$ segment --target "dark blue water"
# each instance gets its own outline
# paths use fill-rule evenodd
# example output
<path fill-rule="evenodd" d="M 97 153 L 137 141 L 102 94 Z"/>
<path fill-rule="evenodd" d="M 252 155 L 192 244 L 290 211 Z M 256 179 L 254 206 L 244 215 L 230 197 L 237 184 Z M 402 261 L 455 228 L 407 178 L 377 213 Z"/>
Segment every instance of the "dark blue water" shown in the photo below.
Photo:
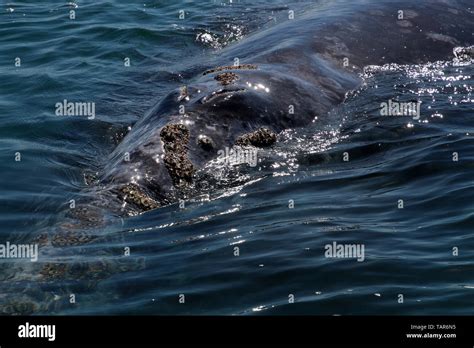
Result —
<path fill-rule="evenodd" d="M 42 247 L 39 262 L 0 260 L 0 313 L 12 314 L 472 314 L 474 309 L 474 212 L 473 68 L 471 63 L 449 60 L 421 66 L 388 66 L 367 68 L 364 85 L 331 113 L 330 121 L 323 129 L 314 127 L 283 132 L 276 146 L 261 152 L 259 167 L 225 168 L 214 162 L 206 169 L 209 173 L 225 172 L 220 184 L 181 207 L 176 204 L 133 217 L 111 221 L 97 233 L 102 237 L 92 243 L 56 248 L 49 245 Z M 84 176 L 99 171 L 120 139 L 121 134 L 171 90 L 190 80 L 197 65 L 232 43 L 286 20 L 290 9 L 298 15 L 318 7 L 312 1 L 181 1 L 122 3 L 118 1 L 44 2 L 14 3 L 0 6 L 0 243 L 27 241 L 55 228 L 70 200 L 80 196 L 86 187 Z M 422 102 L 420 119 L 380 116 L 380 103 L 392 99 L 408 100 L 415 95 Z M 96 119 L 55 116 L 55 104 L 64 100 L 95 102 Z M 365 246 L 365 260 L 325 258 L 326 243 L 356 243 Z M 184 10 L 185 20 L 178 19 L 180 10 Z M 69 19 L 70 11 L 75 10 L 76 19 Z M 15 66 L 15 58 L 21 58 L 21 66 Z M 124 256 L 124 248 L 130 248 L 130 256 Z M 130 67 L 123 65 L 126 58 L 130 58 Z"/>

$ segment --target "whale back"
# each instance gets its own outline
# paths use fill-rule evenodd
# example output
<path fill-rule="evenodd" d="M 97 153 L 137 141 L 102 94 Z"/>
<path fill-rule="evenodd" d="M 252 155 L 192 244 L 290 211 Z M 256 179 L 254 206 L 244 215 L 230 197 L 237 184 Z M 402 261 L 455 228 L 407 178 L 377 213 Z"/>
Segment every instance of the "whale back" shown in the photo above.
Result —
<path fill-rule="evenodd" d="M 175 168 L 188 170 L 187 178 L 224 148 L 234 146 L 240 137 L 264 127 L 276 133 L 289 128 L 303 127 L 311 122 L 324 122 L 329 110 L 344 101 L 346 93 L 357 88 L 361 82 L 360 74 L 365 66 L 389 63 L 416 64 L 452 57 L 454 47 L 472 45 L 473 11 L 466 1 L 444 0 L 409 1 L 405 0 L 352 1 L 334 0 L 319 3 L 313 10 L 299 18 L 280 24 L 249 37 L 241 42 L 224 49 L 207 63 L 208 69 L 201 71 L 182 89 L 173 91 L 140 120 L 113 153 L 104 171 L 103 181 L 118 187 L 132 183 L 142 187 L 155 200 L 173 201 L 176 197 L 176 181 L 165 166 L 167 155 Z M 186 141 L 167 144 L 162 139 L 163 126 L 183 124 Z M 198 145 L 203 136 L 212 147 L 205 149 Z M 166 148 L 179 150 L 176 154 L 167 153 Z M 123 161 L 124 153 L 129 155 L 129 161 Z"/>
<path fill-rule="evenodd" d="M 225 61 L 229 61 L 237 57 L 244 62 L 280 64 L 296 64 L 295 73 L 301 72 L 306 75 L 311 72 L 308 68 L 311 64 L 301 65 L 300 61 L 311 58 L 315 54 L 340 67 L 344 67 L 344 58 L 349 58 L 349 66 L 344 68 L 354 68 L 359 71 L 366 65 L 382 65 L 387 63 L 408 64 L 417 64 L 445 59 L 451 56 L 455 46 L 472 46 L 474 21 L 474 6 L 470 0 L 375 0 L 333 0 L 322 2 L 302 17 L 293 19 L 247 38 L 240 43 L 222 50 L 220 58 Z"/>

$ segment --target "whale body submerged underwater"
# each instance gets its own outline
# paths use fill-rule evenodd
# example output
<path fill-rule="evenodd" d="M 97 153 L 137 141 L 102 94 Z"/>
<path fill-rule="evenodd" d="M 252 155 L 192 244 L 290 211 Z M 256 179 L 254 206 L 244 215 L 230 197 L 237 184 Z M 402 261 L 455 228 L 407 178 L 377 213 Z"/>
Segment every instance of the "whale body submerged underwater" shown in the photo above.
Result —
<path fill-rule="evenodd" d="M 455 54 L 472 55 L 474 21 L 473 10 L 467 1 L 445 0 L 399 1 L 386 0 L 368 1 L 364 0 L 348 1 L 336 0 L 322 2 L 317 8 L 301 17 L 264 30 L 222 50 L 207 63 L 188 85 L 171 92 L 136 123 L 113 152 L 98 177 L 75 208 L 58 217 L 58 223 L 36 237 L 41 252 L 50 255 L 68 254 L 67 247 L 89 243 L 97 238 L 97 231 L 107 223 L 107 216 L 119 217 L 138 214 L 185 199 L 205 190 L 200 184 L 200 170 L 219 155 L 219 151 L 235 146 L 246 147 L 269 147 L 278 141 L 278 134 L 285 130 L 323 122 L 333 108 L 344 102 L 347 93 L 358 88 L 363 81 L 361 74 L 367 65 L 404 64 L 418 64 L 448 59 Z M 104 274 L 123 270 L 124 265 L 94 264 L 79 269 L 60 263 L 40 264 L 40 271 L 32 271 L 31 276 L 55 279 L 69 272 L 66 267 L 73 269 L 77 278 L 98 270 Z"/>
<path fill-rule="evenodd" d="M 221 51 L 188 85 L 172 92 L 135 125 L 111 155 L 99 181 L 102 193 L 107 198 L 91 204 L 95 210 L 102 208 L 106 200 L 106 210 L 115 205 L 122 207 L 121 211 L 133 215 L 190 197 L 197 184 L 196 173 L 221 150 L 235 145 L 263 147 L 272 145 L 281 131 L 321 122 L 333 107 L 343 102 L 347 92 L 356 89 L 362 82 L 360 74 L 366 66 L 390 63 L 405 64 L 419 64 L 449 58 L 456 47 L 466 47 L 472 44 L 474 23 L 474 16 L 466 1 L 437 0 L 433 1 L 336 1 L 324 2 L 309 14 L 265 30 Z"/>
<path fill-rule="evenodd" d="M 219 155 L 233 148 L 255 148 L 273 146 L 282 131 L 323 123 L 333 108 L 343 102 L 348 92 L 355 90 L 362 84 L 364 68 L 371 65 L 381 66 L 385 64 L 422 64 L 459 56 L 473 57 L 474 15 L 466 0 L 426 0 L 414 2 L 406 0 L 350 1 L 334 0 L 323 2 L 310 12 L 297 19 L 291 19 L 255 34 L 222 50 L 208 60 L 196 76 L 190 79 L 189 84 L 171 92 L 134 125 L 111 154 L 101 172 L 89 180 L 87 189 L 83 191 L 75 207 L 57 214 L 56 223 L 35 238 L 44 244 L 59 246 L 89 243 L 98 230 L 118 218 L 136 215 L 177 202 L 182 202 L 209 191 L 206 174 L 200 171 Z"/>

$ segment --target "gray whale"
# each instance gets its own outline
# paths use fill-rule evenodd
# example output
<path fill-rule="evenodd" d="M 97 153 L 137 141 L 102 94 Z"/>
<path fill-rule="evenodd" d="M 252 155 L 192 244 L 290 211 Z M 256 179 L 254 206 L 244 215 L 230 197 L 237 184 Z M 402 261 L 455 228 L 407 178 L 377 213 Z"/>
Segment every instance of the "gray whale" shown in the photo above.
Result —
<path fill-rule="evenodd" d="M 97 182 L 84 193 L 84 199 L 74 208 L 60 214 L 56 223 L 34 236 L 46 261 L 36 264 L 8 266 L 6 278 L 15 290 L 26 279 L 53 281 L 60 279 L 92 280 L 91 285 L 117 272 L 140 269 L 145 266 L 134 258 L 113 258 L 114 262 L 103 259 L 105 251 L 71 248 L 97 241 L 105 241 L 108 236 L 103 229 L 110 217 L 138 214 L 192 196 L 199 170 L 221 150 L 235 145 L 247 147 L 272 145 L 282 130 L 323 122 L 331 109 L 344 101 L 347 92 L 358 88 L 362 81 L 359 73 L 368 65 L 381 65 L 386 63 L 413 64 L 452 58 L 454 48 L 472 46 L 474 17 L 468 1 L 442 0 L 397 1 L 387 0 L 366 1 L 362 0 L 344 1 L 336 0 L 325 2 L 303 17 L 288 21 L 251 36 L 211 57 L 185 88 L 173 91 L 136 124 L 112 153 Z M 20 305 L 16 296 L 0 305 L 0 313 L 25 312 L 48 311 L 24 293 Z M 46 308 L 58 305 L 50 290 L 44 292 Z M 76 262 L 78 252 L 94 256 L 93 261 Z M 456 55 L 472 55 L 473 51 L 456 49 Z M 66 287 L 63 293 L 70 294 Z"/>
<path fill-rule="evenodd" d="M 335 0 L 322 2 L 316 9 L 305 15 L 267 29 L 223 50 L 209 60 L 206 67 L 195 76 L 186 87 L 171 92 L 142 119 L 131 130 L 111 155 L 100 179 L 100 184 L 108 194 L 107 198 L 95 203 L 95 207 L 112 206 L 111 201 L 115 201 L 133 213 L 147 211 L 189 196 L 189 187 L 193 185 L 195 173 L 211 159 L 215 158 L 219 150 L 236 145 L 251 146 L 271 146 L 279 132 L 288 128 L 303 127 L 312 122 L 318 123 L 326 117 L 329 110 L 344 101 L 347 92 L 356 89 L 362 81 L 359 74 L 366 65 L 382 65 L 387 63 L 416 64 L 451 58 L 456 47 L 472 45 L 474 24 L 473 10 L 467 1 L 445 0 L 431 0 L 409 1 L 405 0 L 349 1 Z"/>

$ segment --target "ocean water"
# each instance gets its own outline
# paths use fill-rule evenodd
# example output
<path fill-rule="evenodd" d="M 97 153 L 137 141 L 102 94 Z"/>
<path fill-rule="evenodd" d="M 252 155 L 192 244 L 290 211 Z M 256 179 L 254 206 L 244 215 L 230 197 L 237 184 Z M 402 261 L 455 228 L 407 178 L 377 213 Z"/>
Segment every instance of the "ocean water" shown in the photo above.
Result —
<path fill-rule="evenodd" d="M 62 247 L 41 246 L 39 262 L 0 259 L 0 314 L 221 314 L 268 315 L 291 314 L 338 315 L 365 314 L 451 314 L 472 315 L 474 308 L 474 211 L 473 62 L 449 59 L 424 65 L 370 67 L 365 72 L 363 86 L 347 96 L 346 101 L 332 111 L 327 125 L 284 131 L 275 147 L 259 152 L 260 163 L 254 168 L 243 166 L 228 168 L 212 162 L 206 170 L 212 173 L 224 172 L 221 184 L 210 187 L 209 192 L 186 202 L 184 207 L 175 204 L 132 217 L 114 220 L 100 230 L 101 237 L 91 243 Z M 127 3 L 100 0 L 63 3 L 50 1 L 1 4 L 0 14 L 0 244 L 27 242 L 61 224 L 61 213 L 87 186 L 84 177 L 101 169 L 125 131 L 165 95 L 191 78 L 201 62 L 219 53 L 221 49 L 287 19 L 289 9 L 297 15 L 317 9 L 317 1 L 250 0 L 194 1 L 146 1 Z M 416 95 L 421 102 L 421 118 L 380 116 L 380 104 L 388 100 L 406 100 Z M 95 102 L 96 118 L 55 116 L 55 104 L 64 100 Z M 364 260 L 326 258 L 325 247 L 334 243 L 364 245 Z M 179 20 L 180 11 L 184 11 L 185 20 Z"/>

